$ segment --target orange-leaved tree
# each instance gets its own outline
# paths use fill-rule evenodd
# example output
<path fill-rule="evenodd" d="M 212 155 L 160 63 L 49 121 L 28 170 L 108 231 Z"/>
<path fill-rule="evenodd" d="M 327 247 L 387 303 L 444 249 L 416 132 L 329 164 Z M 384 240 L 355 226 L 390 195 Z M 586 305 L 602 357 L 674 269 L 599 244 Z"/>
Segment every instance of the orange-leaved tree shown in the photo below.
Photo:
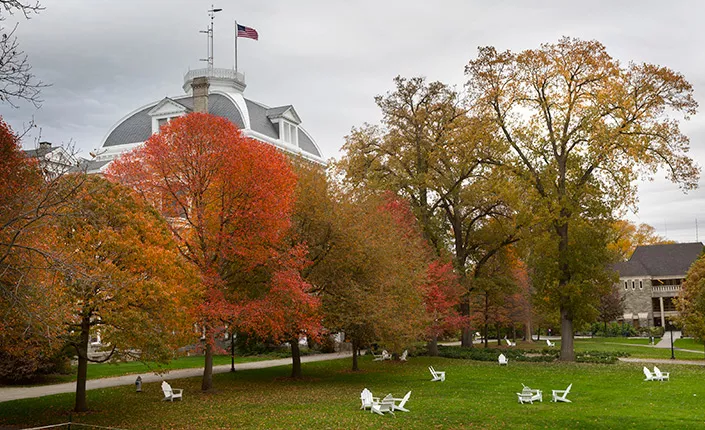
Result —
<path fill-rule="evenodd" d="M 271 258 L 289 225 L 295 177 L 285 156 L 272 146 L 247 138 L 227 119 L 203 113 L 192 113 L 171 121 L 147 140 L 143 146 L 123 156 L 112 164 L 107 173 L 108 177 L 134 188 L 154 204 L 160 212 L 171 219 L 170 227 L 184 256 L 197 265 L 206 288 L 205 299 L 196 309 L 199 325 L 205 333 L 205 365 L 202 384 L 203 391 L 212 388 L 212 367 L 215 333 L 238 312 L 239 301 L 238 286 L 231 283 L 234 272 L 251 270 Z"/>
<path fill-rule="evenodd" d="M 57 221 L 57 241 L 54 250 L 54 263 L 60 271 L 64 306 L 71 310 L 70 318 L 65 322 L 69 330 L 63 338 L 74 348 L 78 357 L 78 370 L 75 411 L 87 411 L 86 396 L 87 363 L 95 360 L 89 356 L 89 338 L 100 333 L 103 345 L 108 345 L 110 350 L 100 361 L 119 357 L 155 361 L 168 361 L 192 327 L 188 318 L 188 310 L 199 285 L 197 272 L 179 253 L 165 220 L 158 213 L 131 190 L 96 176 L 87 178 L 76 198 Z"/>
<path fill-rule="evenodd" d="M 54 230 L 52 224 L 58 211 L 72 199 L 81 181 L 62 181 L 57 178 L 45 180 L 36 160 L 25 157 L 20 148 L 20 138 L 0 119 L 0 315 L 0 377 L 15 380 L 27 378 L 39 371 L 48 370 L 46 357 L 51 357 L 62 345 L 56 340 L 64 322 L 65 307 L 61 302 L 61 295 L 56 293 L 50 268 L 52 260 L 49 251 L 53 242 Z"/>

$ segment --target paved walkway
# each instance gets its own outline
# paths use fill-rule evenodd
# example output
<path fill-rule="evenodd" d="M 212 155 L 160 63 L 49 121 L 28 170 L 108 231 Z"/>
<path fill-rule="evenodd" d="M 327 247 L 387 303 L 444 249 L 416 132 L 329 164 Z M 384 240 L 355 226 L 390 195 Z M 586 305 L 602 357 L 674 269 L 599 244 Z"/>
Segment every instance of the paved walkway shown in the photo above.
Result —
<path fill-rule="evenodd" d="M 665 331 L 659 342 L 655 346 L 658 348 L 665 348 L 670 349 L 671 345 L 671 332 L 673 335 L 673 341 L 682 338 L 682 331 Z"/>
<path fill-rule="evenodd" d="M 0 387 L 0 402 L 58 394 L 75 392 L 76 382 L 27 387 Z M 167 380 L 178 379 L 201 376 L 203 372 L 202 368 L 171 370 L 168 374 L 158 375 L 151 373 L 141 374 L 143 383 L 156 382 Z M 88 380 L 86 389 L 90 390 L 120 386 L 134 385 L 137 374 L 125 375 L 126 376 Z M 288 365 L 292 364 L 290 358 L 260 361 L 235 364 L 235 370 L 257 369 Z M 351 352 L 320 354 L 301 357 L 302 363 L 348 358 L 352 356 Z M 213 374 L 230 372 L 231 364 L 213 366 Z"/>
<path fill-rule="evenodd" d="M 637 363 L 642 363 L 665 364 L 692 365 L 705 366 L 705 362 L 701 361 L 689 360 L 667 359 L 661 359 L 639 358 L 622 357 L 618 360 L 622 362 Z"/>

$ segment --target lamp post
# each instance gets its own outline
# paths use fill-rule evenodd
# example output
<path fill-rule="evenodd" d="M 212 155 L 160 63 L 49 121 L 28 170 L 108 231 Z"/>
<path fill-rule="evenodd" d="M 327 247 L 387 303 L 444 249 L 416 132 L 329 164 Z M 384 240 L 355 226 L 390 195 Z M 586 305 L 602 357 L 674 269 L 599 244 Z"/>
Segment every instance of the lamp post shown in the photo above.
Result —
<path fill-rule="evenodd" d="M 669 328 L 670 333 L 671 353 L 671 359 L 675 359 L 674 351 L 673 336 L 673 325 L 671 321 L 669 320 L 668 322 L 670 327 Z"/>
<path fill-rule="evenodd" d="M 231 368 L 230 372 L 235 372 L 234 362 L 235 350 L 235 330 L 233 329 L 231 333 L 230 339 L 231 341 Z"/>

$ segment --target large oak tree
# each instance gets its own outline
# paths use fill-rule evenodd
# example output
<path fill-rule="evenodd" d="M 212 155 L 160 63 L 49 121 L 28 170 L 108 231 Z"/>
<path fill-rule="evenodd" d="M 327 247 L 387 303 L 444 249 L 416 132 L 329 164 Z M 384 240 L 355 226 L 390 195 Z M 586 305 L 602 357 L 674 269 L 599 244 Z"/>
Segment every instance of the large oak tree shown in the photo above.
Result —
<path fill-rule="evenodd" d="M 696 187 L 699 169 L 688 156 L 689 140 L 680 130 L 675 114 L 684 114 L 685 118 L 695 113 L 697 105 L 692 94 L 692 87 L 682 75 L 666 67 L 645 63 L 619 64 L 599 42 L 564 38 L 556 42 L 518 53 L 497 51 L 494 47 L 483 47 L 466 68 L 467 84 L 477 114 L 492 120 L 507 149 L 506 170 L 523 187 L 528 208 L 544 225 L 547 236 L 542 237 L 546 257 L 556 260 L 556 264 L 543 264 L 549 274 L 542 280 L 561 316 L 561 360 L 573 360 L 573 321 L 586 299 L 580 295 L 591 287 L 591 282 L 586 282 L 594 273 L 584 273 L 588 269 L 599 272 L 600 264 L 583 264 L 579 241 L 575 241 L 573 226 L 581 220 L 606 219 L 618 208 L 633 203 L 636 197 L 635 180 L 642 176 L 650 176 L 663 167 L 668 177 L 687 190 Z"/>

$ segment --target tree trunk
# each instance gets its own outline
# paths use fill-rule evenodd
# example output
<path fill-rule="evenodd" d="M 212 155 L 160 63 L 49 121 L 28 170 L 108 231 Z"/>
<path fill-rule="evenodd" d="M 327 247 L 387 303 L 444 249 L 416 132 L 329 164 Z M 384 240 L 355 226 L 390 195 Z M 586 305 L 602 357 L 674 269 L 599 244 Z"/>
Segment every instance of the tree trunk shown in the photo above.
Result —
<path fill-rule="evenodd" d="M 573 323 L 572 316 L 568 310 L 562 305 L 560 310 L 561 318 L 561 348 L 560 361 L 575 361 L 574 347 L 573 342 Z"/>
<path fill-rule="evenodd" d="M 427 345 L 428 353 L 429 356 L 438 356 L 438 350 L 437 335 L 433 334 L 432 339 L 428 341 Z"/>
<path fill-rule="evenodd" d="M 572 311 L 567 304 L 568 300 L 561 299 L 560 309 L 561 325 L 561 351 L 560 360 L 565 361 L 574 361 L 575 359 L 573 340 L 573 318 Z M 565 221 L 555 228 L 560 239 L 558 246 L 559 254 L 559 279 L 558 285 L 559 291 L 562 295 L 564 287 L 570 282 L 571 276 L 568 260 L 569 239 L 568 235 L 569 231 L 567 221 Z M 561 210 L 562 219 L 568 219 L 570 214 L 565 208 Z"/>
<path fill-rule="evenodd" d="M 291 378 L 302 378 L 301 359 L 301 354 L 298 339 L 294 339 L 290 341 L 291 345 L 292 359 L 292 369 Z"/>
<path fill-rule="evenodd" d="M 78 364 L 76 387 L 76 394 L 74 412 L 84 412 L 88 410 L 86 396 L 87 367 L 88 361 L 88 349 L 90 326 L 90 316 L 82 316 L 81 329 L 79 345 L 77 346 Z"/>
<path fill-rule="evenodd" d="M 485 296 L 484 317 L 484 344 L 485 348 L 488 348 L 488 337 L 489 327 L 488 323 L 489 319 L 489 309 L 488 294 L 489 293 L 485 292 Z"/>
<path fill-rule="evenodd" d="M 213 339 L 211 339 L 212 335 L 209 329 L 206 331 L 205 348 L 205 360 L 203 376 L 202 381 L 202 391 L 207 391 L 212 389 L 213 356 Z"/>
<path fill-rule="evenodd" d="M 359 370 L 358 359 L 359 343 L 354 337 L 352 340 L 352 346 L 353 352 L 352 359 L 352 371 L 357 371 Z"/>
<path fill-rule="evenodd" d="M 516 326 L 513 322 L 512 324 L 513 342 L 516 343 L 517 334 L 516 327 Z"/>
<path fill-rule="evenodd" d="M 530 342 L 533 342 L 532 329 L 531 324 L 531 320 L 527 319 L 525 323 L 524 338 L 526 340 Z"/>
<path fill-rule="evenodd" d="M 473 331 L 471 327 L 467 326 L 462 328 L 461 343 L 461 347 L 473 347 Z M 470 308 L 469 301 L 465 301 L 460 304 L 460 315 L 467 317 L 470 315 Z"/>
<path fill-rule="evenodd" d="M 501 338 L 500 327 L 499 323 L 496 323 L 497 341 L 497 345 L 500 346 L 501 346 Z"/>

